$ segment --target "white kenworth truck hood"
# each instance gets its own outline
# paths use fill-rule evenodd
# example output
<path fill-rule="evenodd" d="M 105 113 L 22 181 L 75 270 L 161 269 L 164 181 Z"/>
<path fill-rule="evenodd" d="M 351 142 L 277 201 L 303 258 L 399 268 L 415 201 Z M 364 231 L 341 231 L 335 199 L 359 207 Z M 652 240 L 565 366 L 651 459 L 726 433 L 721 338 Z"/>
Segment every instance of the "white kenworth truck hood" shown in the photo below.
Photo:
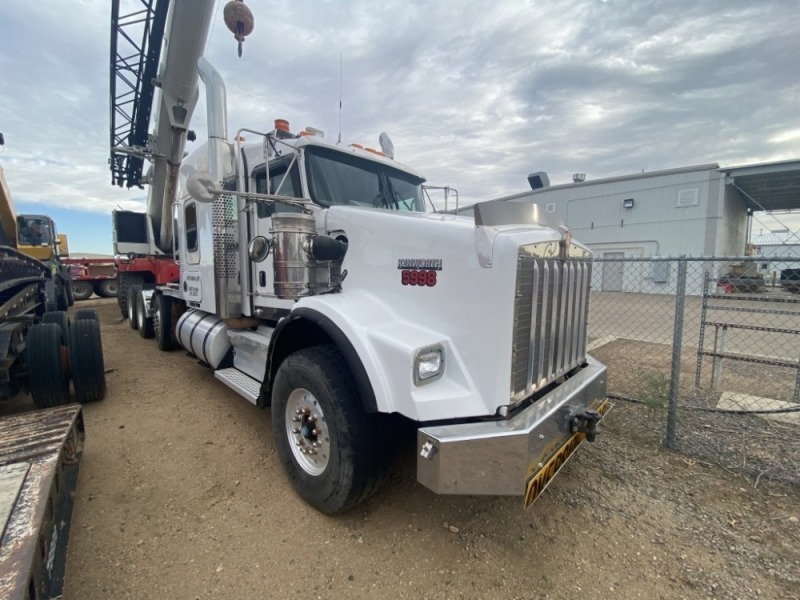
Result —
<path fill-rule="evenodd" d="M 380 412 L 397 412 L 418 421 L 506 415 L 515 407 L 585 361 L 586 323 L 591 262 L 589 250 L 568 240 L 563 232 L 537 225 L 490 227 L 477 227 L 471 218 L 435 213 L 413 213 L 334 206 L 317 214 L 318 233 L 347 237 L 348 249 L 342 264 L 342 292 L 303 298 L 295 306 L 311 308 L 331 318 L 356 346 L 373 385 Z M 425 382 L 415 378 L 415 360 L 421 353 L 441 348 L 444 362 L 442 374 Z"/>

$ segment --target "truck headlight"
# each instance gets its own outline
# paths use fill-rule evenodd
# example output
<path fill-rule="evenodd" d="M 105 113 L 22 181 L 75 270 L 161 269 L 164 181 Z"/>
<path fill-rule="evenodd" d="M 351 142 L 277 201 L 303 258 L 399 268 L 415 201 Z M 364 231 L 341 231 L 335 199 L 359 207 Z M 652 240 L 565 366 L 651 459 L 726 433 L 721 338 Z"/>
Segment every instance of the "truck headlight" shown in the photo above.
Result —
<path fill-rule="evenodd" d="M 419 350 L 415 356 L 414 365 L 414 380 L 416 385 L 421 385 L 429 382 L 441 377 L 444 367 L 444 349 L 440 346 L 436 346 Z"/>

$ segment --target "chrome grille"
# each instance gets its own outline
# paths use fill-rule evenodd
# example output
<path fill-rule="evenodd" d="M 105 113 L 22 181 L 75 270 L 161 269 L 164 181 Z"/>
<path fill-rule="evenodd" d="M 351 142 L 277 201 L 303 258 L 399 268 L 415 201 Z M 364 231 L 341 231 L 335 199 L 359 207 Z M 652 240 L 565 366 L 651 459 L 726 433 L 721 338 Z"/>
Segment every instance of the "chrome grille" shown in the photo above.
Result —
<path fill-rule="evenodd" d="M 511 402 L 519 402 L 584 362 L 586 349 L 586 332 L 591 274 L 591 261 L 584 258 L 565 259 L 537 256 L 530 246 L 522 246 L 518 255 L 512 346 Z"/>

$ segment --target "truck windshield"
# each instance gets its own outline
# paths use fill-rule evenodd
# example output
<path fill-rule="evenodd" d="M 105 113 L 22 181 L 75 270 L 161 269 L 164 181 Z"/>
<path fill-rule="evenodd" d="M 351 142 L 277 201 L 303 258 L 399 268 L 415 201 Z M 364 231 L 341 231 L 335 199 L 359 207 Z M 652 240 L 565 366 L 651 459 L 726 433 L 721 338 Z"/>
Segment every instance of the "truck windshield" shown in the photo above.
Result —
<path fill-rule="evenodd" d="M 382 208 L 405 211 L 424 211 L 421 183 L 425 180 L 394 168 L 347 153 L 318 147 L 307 147 L 306 152 L 306 168 L 311 199 L 322 206 L 343 205 L 352 205 Z"/>

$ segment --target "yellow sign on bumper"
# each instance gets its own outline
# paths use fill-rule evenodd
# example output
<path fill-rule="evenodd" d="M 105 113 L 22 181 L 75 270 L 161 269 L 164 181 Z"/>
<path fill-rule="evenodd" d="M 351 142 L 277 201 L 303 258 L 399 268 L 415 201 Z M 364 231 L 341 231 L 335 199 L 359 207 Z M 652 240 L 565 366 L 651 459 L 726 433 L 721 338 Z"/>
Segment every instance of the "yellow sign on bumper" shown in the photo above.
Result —
<path fill-rule="evenodd" d="M 575 451 L 587 437 L 583 432 L 576 432 L 568 440 L 545 461 L 540 465 L 532 465 L 528 472 L 532 472 L 527 481 L 524 505 L 527 510 L 541 494 Z M 605 415 L 611 406 L 607 398 L 595 409 L 601 416 Z"/>

